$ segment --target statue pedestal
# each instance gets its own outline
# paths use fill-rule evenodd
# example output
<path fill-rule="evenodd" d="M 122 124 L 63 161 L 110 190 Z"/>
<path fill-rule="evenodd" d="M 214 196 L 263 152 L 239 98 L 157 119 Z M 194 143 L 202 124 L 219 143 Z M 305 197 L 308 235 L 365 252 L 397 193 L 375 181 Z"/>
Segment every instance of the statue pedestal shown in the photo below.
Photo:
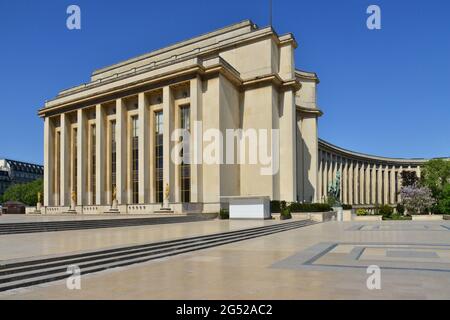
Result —
<path fill-rule="evenodd" d="M 75 201 L 71 200 L 71 203 L 69 208 L 68 213 L 76 213 L 76 206 Z"/>
<path fill-rule="evenodd" d="M 154 212 L 157 213 L 172 213 L 174 212 L 170 207 L 168 199 L 165 199 L 160 210 Z"/>
<path fill-rule="evenodd" d="M 37 214 L 41 214 L 41 209 L 42 205 L 39 201 L 36 205 L 36 209 L 34 213 Z"/>
<path fill-rule="evenodd" d="M 118 206 L 118 203 L 117 199 L 115 199 L 112 201 L 111 208 L 106 213 L 116 214 L 120 213 Z"/>

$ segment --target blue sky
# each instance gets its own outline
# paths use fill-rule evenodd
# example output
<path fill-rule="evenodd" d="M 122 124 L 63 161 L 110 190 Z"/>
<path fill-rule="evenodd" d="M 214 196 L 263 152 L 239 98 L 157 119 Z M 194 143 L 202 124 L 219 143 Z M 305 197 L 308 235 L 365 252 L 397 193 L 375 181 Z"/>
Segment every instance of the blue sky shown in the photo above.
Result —
<path fill-rule="evenodd" d="M 371 154 L 398 157 L 450 156 L 450 0 L 371 0 L 314 0 L 273 0 L 273 26 L 279 34 L 293 32 L 299 44 L 296 54 L 296 68 L 317 72 L 321 80 L 318 93 L 318 102 L 325 114 L 320 120 L 319 137 L 345 148 Z M 46 100 L 55 96 L 59 90 L 86 82 L 93 70 L 249 18 L 262 27 L 268 24 L 268 0 L 185 1 L 108 1 L 104 0 L 40 1 L 0 1 L 0 156 L 26 161 L 43 162 L 43 123 L 36 113 Z M 66 9 L 71 3 L 81 6 L 82 30 L 70 32 L 66 27 Z M 380 5 L 382 15 L 382 30 L 371 31 L 366 28 L 366 9 L 371 4 Z"/>

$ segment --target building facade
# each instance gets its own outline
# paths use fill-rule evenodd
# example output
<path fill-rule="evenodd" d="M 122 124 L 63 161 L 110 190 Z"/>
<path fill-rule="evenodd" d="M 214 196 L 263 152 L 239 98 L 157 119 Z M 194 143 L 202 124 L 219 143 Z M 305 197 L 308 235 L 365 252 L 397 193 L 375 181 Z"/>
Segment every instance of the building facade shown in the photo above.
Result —
<path fill-rule="evenodd" d="M 310 202 L 321 201 L 337 167 L 345 163 L 351 172 L 360 172 L 360 165 L 384 164 L 384 159 L 364 160 L 362 156 L 333 146 L 318 139 L 318 119 L 322 114 L 316 103 L 316 87 L 319 82 L 316 74 L 295 69 L 294 52 L 298 45 L 292 34 L 279 35 L 270 27 L 260 28 L 248 20 L 93 72 L 89 83 L 62 91 L 39 110 L 39 116 L 44 119 L 44 209 L 46 213 L 66 212 L 73 202 L 78 213 L 108 213 L 115 198 L 121 213 L 150 213 L 159 211 L 165 199 L 174 212 L 216 212 L 221 208 L 221 197 L 257 195 L 277 200 Z M 220 161 L 204 161 L 204 152 L 208 151 L 212 137 L 206 137 L 211 128 L 221 132 L 220 145 L 236 141 L 241 144 L 247 137 L 242 132 L 269 130 L 277 132 L 264 141 L 272 158 L 271 167 L 277 169 L 271 174 L 261 174 L 268 163 L 247 161 L 239 162 L 234 149 L 220 148 Z M 343 200 L 349 203 L 359 203 L 361 199 L 372 199 L 372 195 L 350 196 L 360 185 L 366 185 L 368 180 L 357 180 L 357 186 L 349 189 L 350 173 L 346 173 Z M 178 140 L 188 139 L 193 148 L 177 150 L 184 156 L 188 153 L 191 161 L 174 162 L 172 154 Z M 173 134 L 179 129 L 204 133 L 173 139 Z M 388 165 L 417 166 L 419 162 L 399 162 L 389 160 Z M 244 151 L 245 160 L 252 158 L 258 149 Z M 382 172 L 382 182 L 387 177 L 390 184 L 392 177 Z M 393 189 L 382 188 L 382 193 L 387 191 L 390 198 Z M 227 130 L 236 130 L 237 135 L 227 135 Z M 362 171 L 366 174 L 372 175 L 373 171 Z"/>
<path fill-rule="evenodd" d="M 44 167 L 40 165 L 29 163 L 22 162 L 8 159 L 0 159 L 0 197 L 10 185 L 30 182 L 38 179 L 42 179 L 43 175 Z"/>

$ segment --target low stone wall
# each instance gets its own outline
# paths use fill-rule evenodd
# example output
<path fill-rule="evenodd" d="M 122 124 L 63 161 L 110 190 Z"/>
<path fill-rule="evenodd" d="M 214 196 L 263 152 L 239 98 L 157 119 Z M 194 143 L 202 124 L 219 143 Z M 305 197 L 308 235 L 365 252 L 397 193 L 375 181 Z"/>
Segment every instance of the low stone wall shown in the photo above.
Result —
<path fill-rule="evenodd" d="M 412 220 L 415 221 L 437 221 L 444 220 L 444 216 L 442 215 L 412 215 Z"/>
<path fill-rule="evenodd" d="M 368 215 L 362 216 L 352 215 L 352 220 L 355 221 L 364 221 L 368 222 L 373 221 L 382 221 L 382 216 L 380 215 Z"/>
<path fill-rule="evenodd" d="M 319 222 L 324 222 L 334 220 L 336 219 L 336 212 L 332 211 L 328 212 L 305 212 L 307 213 L 299 212 L 293 212 L 291 213 L 293 217 L 296 217 L 304 219 L 308 219 Z"/>

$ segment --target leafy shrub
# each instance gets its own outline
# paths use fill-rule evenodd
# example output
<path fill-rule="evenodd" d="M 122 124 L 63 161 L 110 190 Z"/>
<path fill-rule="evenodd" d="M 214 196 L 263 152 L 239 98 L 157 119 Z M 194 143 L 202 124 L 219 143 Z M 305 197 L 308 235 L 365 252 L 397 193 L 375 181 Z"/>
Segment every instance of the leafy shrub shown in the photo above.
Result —
<path fill-rule="evenodd" d="M 270 209 L 271 213 L 280 213 L 281 211 L 281 204 L 280 202 L 282 201 L 277 200 L 274 200 L 270 201 Z"/>
<path fill-rule="evenodd" d="M 401 203 L 398 203 L 396 206 L 396 213 L 400 214 L 404 214 L 405 210 L 404 204 L 403 206 Z"/>
<path fill-rule="evenodd" d="M 219 218 L 223 220 L 228 219 L 229 219 L 229 210 L 225 209 L 221 208 L 223 209 L 220 209 L 219 216 Z"/>
<path fill-rule="evenodd" d="M 358 208 L 356 211 L 357 216 L 363 216 L 368 215 L 368 210 L 363 208 Z"/>
<path fill-rule="evenodd" d="M 291 212 L 289 206 L 284 207 L 281 211 L 280 215 L 280 219 L 284 220 L 289 219 L 293 218 L 292 217 Z"/>
<path fill-rule="evenodd" d="M 351 210 L 352 209 L 352 205 L 347 204 L 343 204 L 342 206 L 343 210 Z"/>
<path fill-rule="evenodd" d="M 384 217 L 388 218 L 392 216 L 393 212 L 394 211 L 392 207 L 388 205 L 383 205 L 379 208 L 378 213 Z"/>
<path fill-rule="evenodd" d="M 325 203 L 302 203 L 294 202 L 289 205 L 290 212 L 326 212 L 331 211 L 331 207 L 329 204 Z"/>

